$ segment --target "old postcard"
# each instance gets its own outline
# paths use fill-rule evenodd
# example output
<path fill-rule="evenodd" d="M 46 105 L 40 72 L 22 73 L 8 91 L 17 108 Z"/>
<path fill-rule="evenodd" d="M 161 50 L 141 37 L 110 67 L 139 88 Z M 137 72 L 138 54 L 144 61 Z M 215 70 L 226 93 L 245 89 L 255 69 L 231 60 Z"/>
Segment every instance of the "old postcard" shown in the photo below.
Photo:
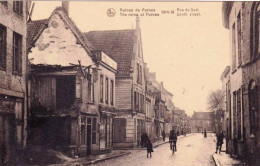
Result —
<path fill-rule="evenodd" d="M 109 166 L 172 166 L 259 165 L 260 157 L 260 76 L 260 3 L 251 1 L 199 2 L 186 2 L 154 1 L 150 2 L 132 1 L 5 1 L 0 0 L 0 166 L 56 165 L 73 166 L 86 165 Z"/>

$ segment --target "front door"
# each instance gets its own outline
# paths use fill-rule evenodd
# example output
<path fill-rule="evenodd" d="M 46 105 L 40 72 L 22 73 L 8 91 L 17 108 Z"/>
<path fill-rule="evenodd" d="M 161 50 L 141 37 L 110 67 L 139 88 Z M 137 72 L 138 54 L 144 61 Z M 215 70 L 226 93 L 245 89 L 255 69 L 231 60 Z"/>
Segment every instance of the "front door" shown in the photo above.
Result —
<path fill-rule="evenodd" d="M 5 115 L 0 115 L 0 165 L 6 165 L 6 164 L 11 157 L 13 148 L 15 136 L 14 129 L 13 125 L 11 125 L 10 120 L 11 120 L 11 116 Z"/>

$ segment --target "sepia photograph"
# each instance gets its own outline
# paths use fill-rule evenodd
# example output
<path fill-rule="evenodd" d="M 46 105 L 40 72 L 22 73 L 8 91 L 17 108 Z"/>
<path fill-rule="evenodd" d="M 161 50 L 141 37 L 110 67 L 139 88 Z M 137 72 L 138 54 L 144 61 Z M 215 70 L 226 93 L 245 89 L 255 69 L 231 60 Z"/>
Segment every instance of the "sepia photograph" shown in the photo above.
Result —
<path fill-rule="evenodd" d="M 61 1 L 0 0 L 0 166 L 148 166 L 260 166 L 260 86 L 260 24 L 260 2 L 254 1 L 169 1 L 165 0 L 127 1 L 84 0 L 80 1 L 67 0 Z"/>

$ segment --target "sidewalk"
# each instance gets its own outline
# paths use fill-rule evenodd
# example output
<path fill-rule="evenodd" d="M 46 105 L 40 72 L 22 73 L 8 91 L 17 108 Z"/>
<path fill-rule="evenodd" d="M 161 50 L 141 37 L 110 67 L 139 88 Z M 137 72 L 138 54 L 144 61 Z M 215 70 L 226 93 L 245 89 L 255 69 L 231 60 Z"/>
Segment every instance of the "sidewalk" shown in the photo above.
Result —
<path fill-rule="evenodd" d="M 71 159 L 66 161 L 62 164 L 53 164 L 50 166 L 83 166 L 93 164 L 106 160 L 123 156 L 130 154 L 131 152 L 126 151 L 114 150 L 110 153 L 99 155 L 93 155 L 85 157 L 75 159 Z"/>
<path fill-rule="evenodd" d="M 221 154 L 215 154 L 215 152 L 212 156 L 216 166 L 237 166 L 235 165 L 239 166 L 237 165 L 241 166 L 239 165 L 245 165 L 247 164 L 243 163 L 240 161 L 236 159 L 230 157 L 230 155 L 222 152 Z"/>
<path fill-rule="evenodd" d="M 216 154 L 215 152 L 212 156 L 212 157 L 214 161 L 216 166 L 227 166 L 242 165 L 246 165 L 246 164 L 234 158 L 230 157 L 230 155 L 228 154 L 226 154 L 226 141 L 224 141 L 222 147 L 221 154 Z"/>

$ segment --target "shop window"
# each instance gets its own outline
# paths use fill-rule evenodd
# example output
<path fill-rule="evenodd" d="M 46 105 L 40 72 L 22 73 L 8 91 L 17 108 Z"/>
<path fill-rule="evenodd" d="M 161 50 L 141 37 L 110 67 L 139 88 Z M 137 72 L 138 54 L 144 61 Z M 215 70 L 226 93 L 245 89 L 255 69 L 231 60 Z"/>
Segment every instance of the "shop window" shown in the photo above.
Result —
<path fill-rule="evenodd" d="M 13 71 L 16 75 L 17 74 L 21 75 L 22 73 L 22 36 L 19 34 L 14 32 L 13 35 Z"/>
<path fill-rule="evenodd" d="M 81 145 L 85 145 L 86 143 L 86 118 L 85 117 L 81 117 Z"/>
<path fill-rule="evenodd" d="M 92 144 L 96 144 L 97 143 L 96 138 L 97 140 L 97 119 L 95 118 L 93 118 L 92 129 Z"/>
<path fill-rule="evenodd" d="M 5 71 L 6 65 L 6 27 L 2 25 L 0 25 L 0 69 L 4 69 Z"/>
<path fill-rule="evenodd" d="M 13 1 L 13 11 L 20 15 L 23 15 L 23 1 Z"/>
<path fill-rule="evenodd" d="M 249 108 L 250 124 L 250 133 L 251 135 L 255 135 L 257 133 L 258 127 L 258 95 L 257 90 L 258 88 L 254 81 L 252 82 L 251 83 L 249 87 Z"/>

